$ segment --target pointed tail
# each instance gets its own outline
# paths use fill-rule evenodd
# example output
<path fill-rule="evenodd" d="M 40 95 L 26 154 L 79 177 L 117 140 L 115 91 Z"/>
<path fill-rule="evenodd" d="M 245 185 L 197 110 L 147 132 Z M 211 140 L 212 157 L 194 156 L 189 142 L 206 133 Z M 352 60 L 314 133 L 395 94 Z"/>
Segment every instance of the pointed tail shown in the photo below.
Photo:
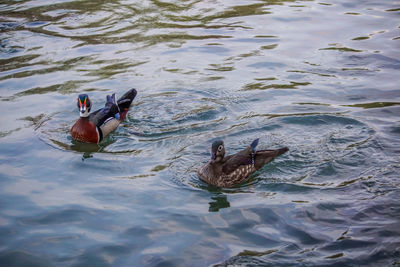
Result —
<path fill-rule="evenodd" d="M 136 97 L 137 93 L 136 89 L 130 89 L 129 91 L 124 94 L 124 95 L 119 98 L 117 102 L 119 107 L 122 113 L 125 109 L 129 109 L 130 106 L 135 97 Z"/>
<path fill-rule="evenodd" d="M 137 94 L 137 92 L 135 88 L 131 89 L 118 99 L 118 101 L 117 101 L 120 112 L 120 119 L 121 121 L 125 120 L 126 115 L 133 101 Z"/>
<path fill-rule="evenodd" d="M 261 150 L 256 152 L 255 156 L 255 160 L 254 164 L 256 169 L 258 169 L 260 168 L 271 161 L 275 158 L 285 153 L 289 150 L 287 147 L 284 147 L 279 149 L 273 150 Z"/>

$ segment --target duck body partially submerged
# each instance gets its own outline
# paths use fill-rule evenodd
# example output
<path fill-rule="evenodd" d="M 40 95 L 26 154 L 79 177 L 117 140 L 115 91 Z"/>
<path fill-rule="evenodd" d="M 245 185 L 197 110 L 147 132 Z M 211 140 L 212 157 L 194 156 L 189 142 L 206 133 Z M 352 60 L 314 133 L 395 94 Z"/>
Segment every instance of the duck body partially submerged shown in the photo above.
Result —
<path fill-rule="evenodd" d="M 211 149 L 211 159 L 198 170 L 198 173 L 201 179 L 207 183 L 220 187 L 232 187 L 242 183 L 253 173 L 277 157 L 283 154 L 289 150 L 287 147 L 273 150 L 260 150 L 256 151 L 255 149 L 258 144 L 259 139 L 255 139 L 249 147 L 235 154 L 231 155 L 225 157 L 225 149 L 223 141 L 219 140 L 214 142 Z"/>
<path fill-rule="evenodd" d="M 80 117 L 71 128 L 71 136 L 76 140 L 89 143 L 99 143 L 111 132 L 115 130 L 122 121 L 125 120 L 127 113 L 137 93 L 136 89 L 131 89 L 116 101 L 115 98 L 115 94 L 106 97 L 106 103 L 104 107 L 91 113 L 90 114 L 91 107 L 91 103 L 87 94 L 80 94 L 78 97 L 77 103 L 80 113 Z"/>

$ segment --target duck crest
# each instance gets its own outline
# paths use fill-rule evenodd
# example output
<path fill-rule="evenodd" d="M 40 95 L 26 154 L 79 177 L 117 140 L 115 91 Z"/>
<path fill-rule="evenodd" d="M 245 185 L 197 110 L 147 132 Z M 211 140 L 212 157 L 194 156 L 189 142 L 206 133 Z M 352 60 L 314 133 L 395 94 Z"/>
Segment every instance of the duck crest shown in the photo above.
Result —
<path fill-rule="evenodd" d="M 224 157 L 222 159 L 217 161 L 212 159 L 200 168 L 199 167 L 198 173 L 201 179 L 210 184 L 222 187 L 231 187 L 239 184 L 243 182 L 253 173 L 267 163 L 271 161 L 278 156 L 288 151 L 287 147 L 274 150 L 262 150 L 256 151 L 255 149 L 258 144 L 258 138 L 252 142 L 252 144 L 245 149 L 235 154 Z M 212 146 L 212 152 L 216 149 Z"/>

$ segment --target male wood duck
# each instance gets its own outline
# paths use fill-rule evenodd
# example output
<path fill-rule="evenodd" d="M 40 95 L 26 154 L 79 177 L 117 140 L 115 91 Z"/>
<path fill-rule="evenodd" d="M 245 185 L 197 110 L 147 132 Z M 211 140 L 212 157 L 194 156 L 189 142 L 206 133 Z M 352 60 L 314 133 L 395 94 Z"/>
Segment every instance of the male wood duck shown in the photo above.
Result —
<path fill-rule="evenodd" d="M 224 142 L 220 140 L 213 142 L 211 149 L 211 160 L 201 167 L 198 172 L 202 180 L 210 184 L 221 187 L 232 187 L 243 182 L 254 172 L 277 157 L 290 150 L 286 147 L 274 150 L 255 150 L 256 146 L 258 145 L 259 139 L 255 139 L 249 147 L 233 155 L 225 156 L 225 151 Z"/>
<path fill-rule="evenodd" d="M 125 118 L 133 100 L 137 96 L 137 92 L 135 89 L 131 89 L 123 95 L 118 101 L 115 101 L 115 94 L 107 95 L 105 107 L 90 114 L 91 107 L 91 103 L 87 94 L 81 94 L 78 96 L 77 103 L 80 113 L 80 117 L 72 127 L 71 130 L 71 136 L 76 140 L 89 143 L 98 143 L 104 139 L 108 134 L 117 128 L 121 121 L 125 120 Z"/>

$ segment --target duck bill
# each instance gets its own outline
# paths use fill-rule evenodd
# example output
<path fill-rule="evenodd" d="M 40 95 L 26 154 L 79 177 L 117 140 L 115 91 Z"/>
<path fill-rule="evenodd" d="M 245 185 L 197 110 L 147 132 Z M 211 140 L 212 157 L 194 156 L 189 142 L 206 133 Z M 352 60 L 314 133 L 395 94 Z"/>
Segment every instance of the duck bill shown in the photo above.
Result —
<path fill-rule="evenodd" d="M 211 155 L 211 161 L 215 161 L 216 157 L 216 156 L 213 152 Z"/>

